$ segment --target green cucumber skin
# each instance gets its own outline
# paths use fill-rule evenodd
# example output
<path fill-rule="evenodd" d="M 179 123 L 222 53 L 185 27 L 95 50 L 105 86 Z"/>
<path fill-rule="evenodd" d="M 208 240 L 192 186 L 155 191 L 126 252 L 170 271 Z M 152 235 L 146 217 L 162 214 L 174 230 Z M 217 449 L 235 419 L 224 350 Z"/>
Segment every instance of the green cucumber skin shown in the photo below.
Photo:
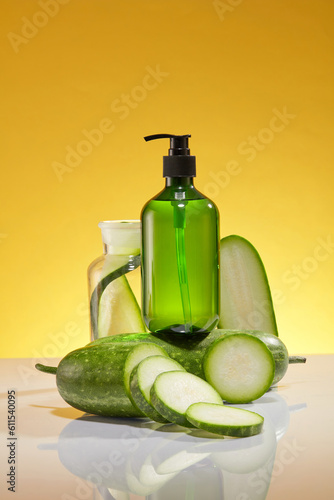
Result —
<path fill-rule="evenodd" d="M 167 372 L 160 373 L 155 379 L 153 386 L 151 387 L 150 394 L 151 403 L 160 414 L 172 423 L 187 427 L 193 427 L 192 423 L 186 418 L 186 411 L 190 404 L 189 399 L 195 402 L 201 401 L 223 405 L 223 401 L 218 392 L 206 381 L 188 372 L 176 370 Z M 180 397 L 183 401 L 183 404 L 180 404 Z M 174 396 L 177 392 L 177 397 Z"/>
<path fill-rule="evenodd" d="M 193 416 L 191 416 L 191 405 L 185 414 L 187 418 L 191 424 L 200 429 L 220 435 L 234 437 L 249 437 L 260 433 L 263 427 L 264 418 L 260 416 L 261 420 L 259 423 L 251 425 L 243 426 L 244 425 L 236 426 L 210 423 L 199 420 Z M 248 411 L 247 409 L 242 411 Z"/>
<path fill-rule="evenodd" d="M 248 437 L 259 434 L 262 431 L 263 423 L 238 429 L 234 429 L 222 426 L 211 424 L 204 424 L 200 420 L 195 419 L 188 415 L 187 417 L 190 423 L 194 426 L 200 429 L 217 434 L 225 436 L 236 437 Z"/>
<path fill-rule="evenodd" d="M 273 356 L 275 364 L 275 375 L 272 384 L 273 385 L 277 384 L 284 376 L 288 368 L 289 364 L 289 358 L 288 351 L 284 343 L 280 339 L 280 338 L 274 335 L 258 331 L 250 330 L 246 331 L 246 332 L 258 338 L 265 343 L 271 352 Z"/>
<path fill-rule="evenodd" d="M 168 423 L 169 421 L 163 417 L 160 413 L 158 413 L 156 409 L 146 401 L 140 390 L 138 382 L 138 375 L 137 377 L 138 366 L 131 372 L 130 385 L 130 390 L 131 394 L 130 399 L 132 399 L 134 404 L 138 407 L 143 414 L 152 420 L 162 423 Z"/>
<path fill-rule="evenodd" d="M 162 415 L 169 422 L 185 427 L 192 428 L 193 424 L 184 416 L 186 415 L 177 414 L 170 408 L 162 402 L 156 393 L 154 385 L 153 384 L 151 391 L 151 400 L 152 404 L 158 413 Z"/>
<path fill-rule="evenodd" d="M 161 347 L 151 342 L 141 342 L 134 346 L 126 359 L 124 366 L 124 378 L 123 376 L 125 387 L 125 391 L 131 400 L 130 381 L 131 373 L 133 369 L 134 369 L 136 365 L 129 369 L 128 365 L 136 351 L 137 350 L 137 346 L 143 348 L 149 346 L 150 349 L 154 348 L 155 352 L 156 353 L 152 354 L 151 350 L 149 355 L 160 355 L 168 356 L 165 350 Z M 144 359 L 148 356 L 146 352 L 145 357 L 141 357 L 139 362 L 138 360 L 136 364 L 138 364 Z M 138 350 L 137 353 L 138 355 Z"/>
<path fill-rule="evenodd" d="M 123 365 L 132 345 L 124 344 L 118 345 L 116 349 L 106 346 L 102 349 L 94 346 L 81 348 L 71 352 L 61 360 L 58 366 L 56 378 L 58 390 L 62 398 L 70 405 L 84 412 L 111 417 L 142 417 L 143 415 L 131 402 L 126 394 L 123 379 Z"/>
<path fill-rule="evenodd" d="M 220 263 L 221 273 L 221 294 L 223 297 L 223 287 L 229 285 L 225 283 L 224 276 L 224 254 L 230 255 L 238 248 L 239 254 L 234 260 L 234 265 L 229 265 L 229 273 L 234 272 L 234 277 L 238 278 L 240 271 L 249 278 L 247 268 L 243 265 L 241 256 L 252 256 L 254 266 L 256 266 L 256 272 L 260 281 L 262 282 L 262 288 L 260 285 L 260 291 L 253 286 L 253 290 L 250 291 L 250 300 L 254 295 L 258 300 L 261 295 L 260 305 L 253 298 L 253 310 L 248 311 L 250 315 L 262 316 L 262 324 L 257 326 L 262 331 L 278 336 L 278 330 L 268 278 L 261 257 L 253 245 L 246 239 L 237 235 L 231 235 L 221 239 L 220 244 L 220 253 L 221 259 Z M 220 319 L 218 324 L 218 328 L 223 329 L 231 329 L 246 330 L 253 325 L 249 324 L 252 319 L 245 320 L 242 318 L 237 319 L 236 317 L 227 319 L 224 314 L 224 309 L 227 305 L 223 302 L 221 305 Z M 225 292 L 232 297 L 231 290 L 226 289 Z M 265 303 L 265 313 L 260 309 Z M 238 279 L 234 279 L 234 283 L 238 286 Z"/>

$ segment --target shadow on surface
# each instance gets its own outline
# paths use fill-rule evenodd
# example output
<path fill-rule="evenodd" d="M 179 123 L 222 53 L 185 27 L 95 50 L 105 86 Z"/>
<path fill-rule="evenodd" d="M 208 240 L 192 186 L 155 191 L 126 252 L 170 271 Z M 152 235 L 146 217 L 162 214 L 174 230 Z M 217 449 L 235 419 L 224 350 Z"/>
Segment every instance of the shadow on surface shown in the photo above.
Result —
<path fill-rule="evenodd" d="M 71 407 L 66 407 L 62 408 L 49 406 L 45 405 L 37 405 L 31 404 L 30 407 L 37 408 L 43 408 L 51 410 L 51 414 L 62 418 L 70 419 L 74 419 L 79 418 L 83 415 L 81 411 Z"/>
<path fill-rule="evenodd" d="M 16 395 L 19 397 L 22 396 L 33 395 L 51 392 L 56 392 L 57 394 L 57 388 L 51 388 L 47 389 L 34 389 L 23 391 L 16 391 Z M 7 399 L 8 395 L 7 391 L 6 393 L 0 393 L 0 400 L 3 399 Z"/>

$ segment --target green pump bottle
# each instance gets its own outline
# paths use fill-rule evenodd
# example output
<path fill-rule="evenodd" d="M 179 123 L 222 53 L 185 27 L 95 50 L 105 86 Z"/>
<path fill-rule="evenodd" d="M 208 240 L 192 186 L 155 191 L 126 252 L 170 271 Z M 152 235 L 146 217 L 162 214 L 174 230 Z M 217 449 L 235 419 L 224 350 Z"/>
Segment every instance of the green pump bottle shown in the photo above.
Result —
<path fill-rule="evenodd" d="M 219 318 L 219 213 L 215 204 L 194 188 L 193 179 L 196 175 L 196 156 L 191 156 L 188 144 L 189 135 L 158 134 L 145 137 L 146 141 L 163 138 L 170 138 L 170 147 L 168 156 L 163 156 L 163 176 L 166 180 L 165 188 L 145 204 L 141 213 L 142 229 L 142 315 L 148 329 L 153 333 L 193 334 L 210 332 L 217 325 Z"/>

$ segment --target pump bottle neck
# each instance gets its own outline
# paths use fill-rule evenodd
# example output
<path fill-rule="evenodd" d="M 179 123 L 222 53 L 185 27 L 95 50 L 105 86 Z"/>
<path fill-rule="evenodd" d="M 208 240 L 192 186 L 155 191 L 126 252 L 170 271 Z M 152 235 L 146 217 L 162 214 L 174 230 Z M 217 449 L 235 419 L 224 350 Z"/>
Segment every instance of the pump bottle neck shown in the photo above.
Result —
<path fill-rule="evenodd" d="M 194 177 L 166 177 L 166 187 L 179 187 L 177 186 L 184 187 L 193 186 Z"/>

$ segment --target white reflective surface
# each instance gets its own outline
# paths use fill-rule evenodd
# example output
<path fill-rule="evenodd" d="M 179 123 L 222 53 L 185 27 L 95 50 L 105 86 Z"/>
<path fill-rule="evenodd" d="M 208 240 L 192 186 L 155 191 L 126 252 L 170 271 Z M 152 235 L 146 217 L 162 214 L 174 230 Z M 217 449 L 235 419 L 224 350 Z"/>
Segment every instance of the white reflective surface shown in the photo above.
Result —
<path fill-rule="evenodd" d="M 214 500 L 315 499 L 334 499 L 333 473 L 334 469 L 334 356 L 309 356 L 306 365 L 292 365 L 277 389 L 271 391 L 255 403 L 240 406 L 262 414 L 265 418 L 264 430 L 260 435 L 241 439 L 225 439 L 202 432 L 170 425 L 157 424 L 144 419 L 109 419 L 87 415 L 68 406 L 57 393 L 54 376 L 35 371 L 32 360 L 0 360 L 1 398 L 0 425 L 1 432 L 0 467 L 1 472 L 0 499 L 114 500 Z M 16 414 L 15 435 L 11 437 L 7 426 L 8 410 L 7 391 L 15 389 Z M 7 475 L 10 471 L 8 461 L 11 441 L 15 437 L 15 493 L 8 490 Z M 51 359 L 48 364 L 56 364 Z"/>

